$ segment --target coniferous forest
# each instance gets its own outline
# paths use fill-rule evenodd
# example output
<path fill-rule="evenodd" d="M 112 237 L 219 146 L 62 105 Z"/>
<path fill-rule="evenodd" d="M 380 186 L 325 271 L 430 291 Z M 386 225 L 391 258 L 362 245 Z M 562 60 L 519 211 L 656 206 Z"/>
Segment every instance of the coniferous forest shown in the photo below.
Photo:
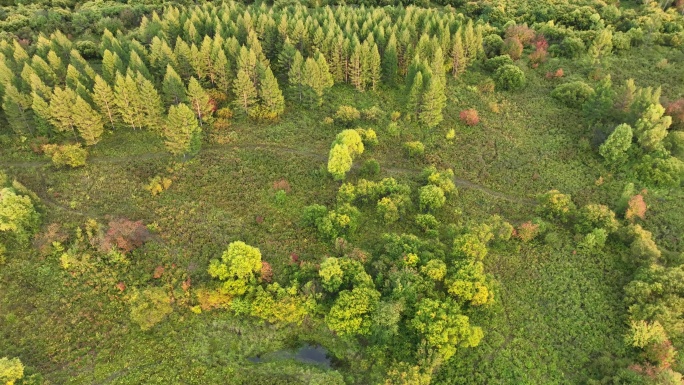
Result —
<path fill-rule="evenodd" d="M 684 0 L 523 0 L 299 1 L 251 2 L 0 0 L 0 385 L 58 384 L 419 385 L 513 384 L 680 385 L 684 379 Z"/>

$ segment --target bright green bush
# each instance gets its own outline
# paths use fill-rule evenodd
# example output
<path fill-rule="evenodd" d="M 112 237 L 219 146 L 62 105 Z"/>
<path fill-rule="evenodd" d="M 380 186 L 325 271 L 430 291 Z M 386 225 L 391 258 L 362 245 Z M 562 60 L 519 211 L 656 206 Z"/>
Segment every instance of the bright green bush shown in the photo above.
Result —
<path fill-rule="evenodd" d="M 427 185 L 420 189 L 419 199 L 420 209 L 426 211 L 434 211 L 442 207 L 446 203 L 446 198 L 444 192 L 440 187 L 433 185 Z"/>
<path fill-rule="evenodd" d="M 578 37 L 569 36 L 562 41 L 560 45 L 560 53 L 564 56 L 570 58 L 577 58 L 583 55 L 586 51 L 586 47 L 582 39 Z"/>
<path fill-rule="evenodd" d="M 414 157 L 419 156 L 424 154 L 425 148 L 423 144 L 419 141 L 411 141 L 413 142 L 408 142 L 404 143 L 404 147 L 409 157 Z"/>
<path fill-rule="evenodd" d="M 493 72 L 505 65 L 514 65 L 514 61 L 512 59 L 509 55 L 499 55 L 501 56 L 496 56 L 489 59 L 485 61 L 484 67 L 488 70 Z"/>
<path fill-rule="evenodd" d="M 59 166 L 68 166 L 73 168 L 85 166 L 88 153 L 86 149 L 82 148 L 80 144 L 74 144 L 60 145 L 50 144 L 43 146 L 43 150 L 46 155 L 50 156 L 54 165 Z"/>

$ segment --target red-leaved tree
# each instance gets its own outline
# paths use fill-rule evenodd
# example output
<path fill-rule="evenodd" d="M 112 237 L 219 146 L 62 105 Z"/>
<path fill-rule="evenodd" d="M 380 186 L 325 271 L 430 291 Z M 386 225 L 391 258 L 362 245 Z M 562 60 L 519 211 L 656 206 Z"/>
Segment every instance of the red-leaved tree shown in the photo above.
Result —
<path fill-rule="evenodd" d="M 469 126 L 473 126 L 477 125 L 480 121 L 479 116 L 477 110 L 473 109 L 468 109 L 460 112 L 459 117 L 461 121 L 465 124 Z"/>
<path fill-rule="evenodd" d="M 141 221 L 133 221 L 123 218 L 109 221 L 107 231 L 100 245 L 100 250 L 107 251 L 116 248 L 125 253 L 129 252 L 142 245 L 151 238 L 151 233 Z"/>

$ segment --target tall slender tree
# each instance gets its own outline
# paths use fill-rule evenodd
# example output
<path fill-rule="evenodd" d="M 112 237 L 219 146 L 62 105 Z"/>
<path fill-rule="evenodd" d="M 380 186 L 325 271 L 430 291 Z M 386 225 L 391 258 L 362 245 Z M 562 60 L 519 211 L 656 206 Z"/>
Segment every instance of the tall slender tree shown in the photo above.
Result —
<path fill-rule="evenodd" d="M 162 90 L 164 97 L 164 102 L 168 105 L 173 105 L 187 101 L 186 100 L 186 92 L 185 87 L 180 77 L 171 65 L 167 65 L 166 72 L 162 85 Z"/>
<path fill-rule="evenodd" d="M 105 116 L 110 123 L 113 130 L 115 128 L 116 110 L 116 102 L 114 93 L 112 89 L 103 78 L 98 75 L 95 78 L 92 94 L 92 98 L 97 108 L 103 116 Z"/>
<path fill-rule="evenodd" d="M 210 123 L 212 119 L 212 115 L 214 110 L 214 106 L 211 99 L 195 77 L 190 79 L 187 90 L 187 97 L 190 106 L 199 120 L 201 127 L 205 123 Z"/>
<path fill-rule="evenodd" d="M 194 112 L 189 106 L 181 102 L 180 104 L 171 106 L 165 122 L 163 133 L 165 138 L 165 144 L 170 153 L 178 155 L 196 154 L 199 150 L 201 143 L 201 130 Z"/>
<path fill-rule="evenodd" d="M 76 92 L 67 87 L 65 88 L 55 87 L 50 102 L 50 109 L 51 123 L 53 124 L 57 131 L 62 132 L 72 131 L 76 137 L 76 128 L 72 108 L 75 103 L 77 96 Z"/>
<path fill-rule="evenodd" d="M 86 145 L 93 145 L 99 142 L 101 136 L 104 130 L 104 128 L 101 115 L 90 106 L 84 99 L 77 95 L 76 94 L 75 102 L 72 106 L 72 112 L 73 122 L 83 140 L 85 141 Z"/>
<path fill-rule="evenodd" d="M 271 121 L 279 118 L 283 114 L 285 106 L 284 102 L 284 98 L 277 81 L 270 68 L 267 66 L 261 77 L 259 94 L 261 103 L 260 108 L 262 112 L 261 117 Z"/>
<path fill-rule="evenodd" d="M 237 98 L 235 104 L 245 113 L 249 114 L 251 110 L 255 105 L 257 101 L 257 90 L 247 71 L 240 69 L 238 71 L 236 79 L 233 86 L 233 91 Z"/>
<path fill-rule="evenodd" d="M 20 92 L 12 83 L 6 83 L 5 87 L 2 106 L 4 112 L 10 126 L 16 133 L 23 134 L 29 134 L 33 135 L 33 130 L 31 126 L 32 116 L 31 110 L 32 100 L 31 96 Z"/>

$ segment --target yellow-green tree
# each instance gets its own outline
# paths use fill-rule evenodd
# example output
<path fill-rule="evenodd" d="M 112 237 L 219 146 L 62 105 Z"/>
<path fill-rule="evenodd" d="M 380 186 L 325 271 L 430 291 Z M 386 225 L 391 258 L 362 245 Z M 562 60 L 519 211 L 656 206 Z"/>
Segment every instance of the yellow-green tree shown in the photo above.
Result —
<path fill-rule="evenodd" d="M 241 241 L 237 241 L 231 243 L 222 255 L 220 260 L 215 259 L 210 262 L 208 271 L 209 275 L 222 281 L 221 290 L 227 294 L 237 296 L 244 295 L 252 285 L 256 284 L 262 267 L 261 256 L 259 249 L 251 246 Z"/>
<path fill-rule="evenodd" d="M 201 141 L 201 130 L 194 112 L 185 104 L 171 105 L 163 130 L 165 140 L 165 145 L 170 152 L 175 155 L 196 154 L 199 149 Z"/>

